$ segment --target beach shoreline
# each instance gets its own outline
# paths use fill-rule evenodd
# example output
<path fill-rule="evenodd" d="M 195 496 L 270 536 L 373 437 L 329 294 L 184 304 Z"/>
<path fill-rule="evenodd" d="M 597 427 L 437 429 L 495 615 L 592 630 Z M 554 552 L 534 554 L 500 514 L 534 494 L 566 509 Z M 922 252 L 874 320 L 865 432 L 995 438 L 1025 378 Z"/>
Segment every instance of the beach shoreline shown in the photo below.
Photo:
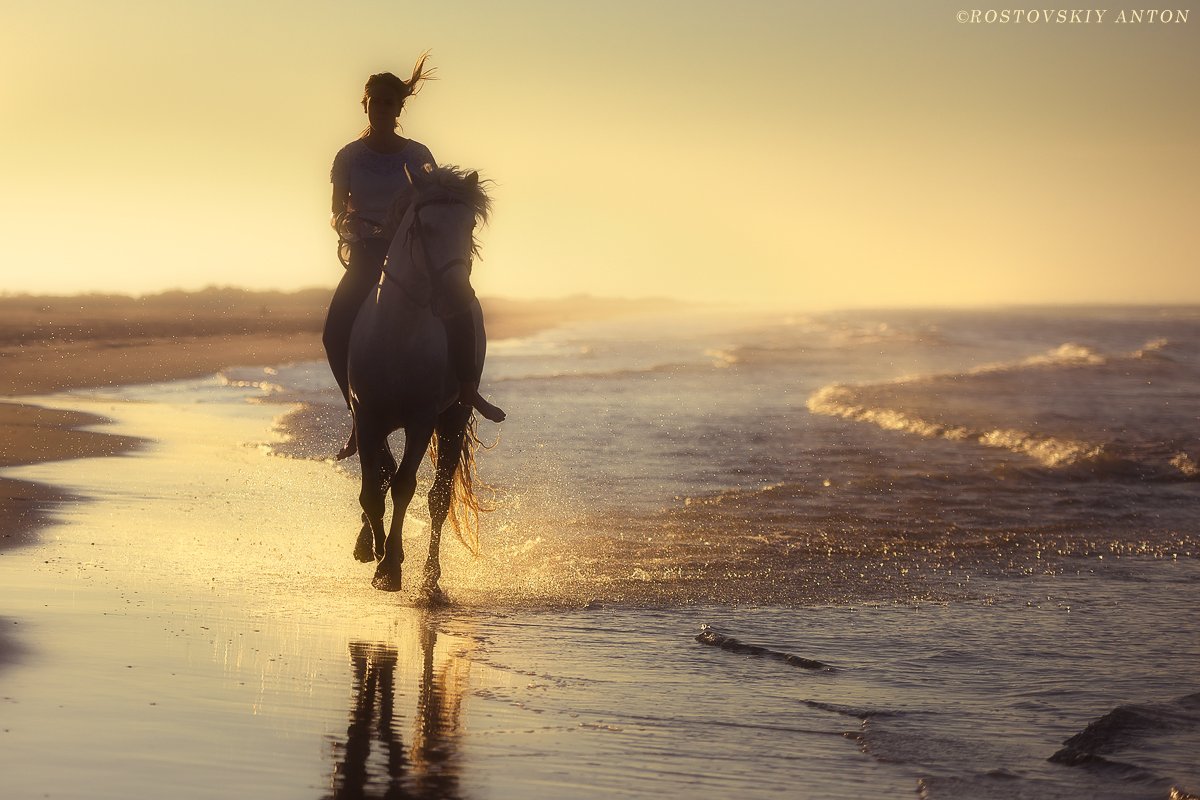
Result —
<path fill-rule="evenodd" d="M 77 389 L 110 388 L 212 375 L 233 367 L 270 366 L 324 359 L 321 334 L 329 289 L 312 289 L 289 293 L 210 288 L 199 292 L 169 292 L 141 297 L 110 295 L 0 297 L 0 468 L 67 459 L 118 455 L 138 448 L 138 438 L 87 429 L 105 422 L 104 416 L 46 409 L 33 404 L 32 397 Z M 559 300 L 521 301 L 496 298 L 482 299 L 492 340 L 523 337 L 572 320 L 603 318 L 663 306 L 665 302 L 576 297 Z M 52 520 L 56 505 L 80 499 L 53 487 L 0 477 L 0 551 L 37 542 L 36 530 Z"/>
<path fill-rule="evenodd" d="M 0 297 L 0 470 L 48 462 L 121 456 L 147 444 L 142 437 L 103 430 L 112 420 L 101 414 L 50 408 L 38 404 L 37 398 L 71 390 L 119 387 L 207 376 L 235 367 L 269 366 L 325 359 L 320 337 L 329 290 L 317 289 L 290 293 L 211 289 L 196 293 L 170 292 L 142 297 L 97 295 Z M 11 551 L 40 544 L 42 531 L 56 522 L 65 505 L 87 502 L 89 498 L 52 484 L 0 475 L 0 557 Z M 595 318 L 641 310 L 654 302 L 577 298 L 560 301 L 520 301 L 485 298 L 490 336 L 498 339 L 526 336 L 575 318 Z M 28 646 L 7 629 L 0 638 L 0 667 L 18 659 Z"/>

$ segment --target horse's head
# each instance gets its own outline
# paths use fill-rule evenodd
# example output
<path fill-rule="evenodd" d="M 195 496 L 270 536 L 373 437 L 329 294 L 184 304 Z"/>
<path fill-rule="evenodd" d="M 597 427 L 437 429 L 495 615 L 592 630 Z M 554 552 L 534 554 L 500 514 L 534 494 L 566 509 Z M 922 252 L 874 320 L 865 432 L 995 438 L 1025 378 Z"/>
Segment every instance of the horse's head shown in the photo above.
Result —
<path fill-rule="evenodd" d="M 408 256 L 403 274 L 385 274 L 404 285 L 416 298 L 431 298 L 455 308 L 472 297 L 469 279 L 472 261 L 479 249 L 473 233 L 479 222 L 486 222 L 490 208 L 490 200 L 483 188 L 477 172 L 468 172 L 452 166 L 435 167 L 427 164 L 423 169 L 408 171 L 410 186 L 397 197 L 390 215 L 395 231 L 391 253 L 403 252 Z M 397 261 L 389 254 L 389 263 Z"/>

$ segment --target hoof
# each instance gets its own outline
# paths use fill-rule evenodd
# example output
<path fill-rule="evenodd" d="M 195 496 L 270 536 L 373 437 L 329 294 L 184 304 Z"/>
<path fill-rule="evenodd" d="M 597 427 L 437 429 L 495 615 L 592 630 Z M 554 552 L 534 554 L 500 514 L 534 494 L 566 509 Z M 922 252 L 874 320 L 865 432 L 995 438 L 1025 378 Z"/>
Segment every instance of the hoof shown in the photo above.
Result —
<path fill-rule="evenodd" d="M 358 536 L 354 550 L 354 557 L 357 561 L 365 563 L 375 561 L 375 556 L 373 536 L 369 525 L 365 523 Z"/>
<path fill-rule="evenodd" d="M 436 558 L 431 558 L 426 562 L 423 572 L 423 578 L 419 595 L 418 602 L 421 606 L 434 608 L 449 605 L 449 599 L 439 586 L 441 572 L 439 563 Z"/>
<path fill-rule="evenodd" d="M 442 589 L 435 583 L 431 584 L 425 583 L 422 587 L 418 598 L 416 604 L 421 607 L 428 608 L 443 608 L 451 605 L 450 599 Z"/>
<path fill-rule="evenodd" d="M 352 428 L 348 440 L 335 457 L 338 462 L 354 455 L 358 452 L 358 445 L 357 441 L 356 430 Z"/>
<path fill-rule="evenodd" d="M 393 568 L 389 568 L 385 563 L 381 562 L 378 566 L 372 582 L 373 587 L 382 591 L 397 592 L 401 590 L 402 586 L 402 569 L 400 564 L 396 564 Z"/>

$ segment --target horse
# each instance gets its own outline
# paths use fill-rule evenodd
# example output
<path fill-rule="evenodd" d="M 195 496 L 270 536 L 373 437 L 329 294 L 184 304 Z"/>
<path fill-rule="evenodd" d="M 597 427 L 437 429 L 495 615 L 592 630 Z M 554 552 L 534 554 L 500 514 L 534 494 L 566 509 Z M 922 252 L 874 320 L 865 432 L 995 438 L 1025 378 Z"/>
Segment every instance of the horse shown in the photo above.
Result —
<path fill-rule="evenodd" d="M 468 281 L 473 257 L 478 252 L 473 228 L 487 219 L 491 203 L 476 173 L 454 167 L 426 167 L 409 173 L 410 188 L 398 196 L 390 217 L 395 231 L 377 288 L 367 297 L 353 324 L 348 352 L 349 393 L 361 468 L 362 525 L 354 549 L 355 558 L 363 562 L 378 561 L 372 585 L 382 591 L 400 591 L 404 557 L 402 535 L 405 513 L 415 493 L 417 469 L 432 443 L 435 477 L 427 498 L 431 521 L 429 549 L 421 592 L 426 601 L 444 601 L 439 585 L 441 530 L 448 516 L 462 543 L 478 554 L 477 522 L 480 506 L 473 490 L 474 420 L 471 407 L 458 402 L 459 382 L 449 358 L 445 327 L 438 314 L 452 299 L 467 307 L 474 317 L 476 334 L 476 380 L 481 374 L 486 345 L 481 309 Z M 388 445 L 389 433 L 404 430 L 404 449 L 398 465 Z M 390 528 L 384 533 L 385 496 L 389 489 L 393 506 Z"/>

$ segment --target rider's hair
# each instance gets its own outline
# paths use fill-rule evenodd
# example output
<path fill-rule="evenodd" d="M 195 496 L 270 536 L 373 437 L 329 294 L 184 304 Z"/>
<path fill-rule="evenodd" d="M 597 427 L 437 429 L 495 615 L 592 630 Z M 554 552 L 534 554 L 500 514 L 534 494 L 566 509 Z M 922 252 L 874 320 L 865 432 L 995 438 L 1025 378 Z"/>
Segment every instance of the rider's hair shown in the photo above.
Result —
<path fill-rule="evenodd" d="M 425 69 L 425 63 L 429 55 L 427 50 L 419 56 L 413 68 L 411 76 L 407 81 L 389 72 L 373 74 L 366 81 L 362 102 L 365 109 L 369 98 L 382 91 L 392 91 L 399 100 L 401 109 L 410 96 L 418 93 L 425 80 L 432 79 L 435 68 Z"/>

